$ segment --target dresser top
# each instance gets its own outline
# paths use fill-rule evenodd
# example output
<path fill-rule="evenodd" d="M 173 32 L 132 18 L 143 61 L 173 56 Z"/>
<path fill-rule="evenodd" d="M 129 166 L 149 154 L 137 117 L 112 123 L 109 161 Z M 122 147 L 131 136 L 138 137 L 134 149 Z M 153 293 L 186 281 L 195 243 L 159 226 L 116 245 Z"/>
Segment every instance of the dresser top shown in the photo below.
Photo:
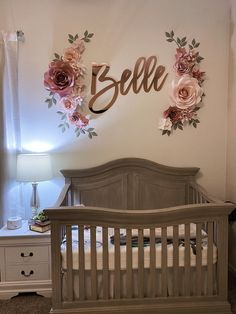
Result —
<path fill-rule="evenodd" d="M 22 223 L 22 227 L 14 230 L 7 229 L 7 227 L 5 224 L 0 230 L 0 238 L 10 238 L 14 237 L 18 238 L 23 237 L 41 237 L 39 238 L 48 237 L 46 238 L 50 237 L 50 231 L 49 231 L 42 233 L 37 232 L 29 230 L 28 220 L 23 220 Z"/>

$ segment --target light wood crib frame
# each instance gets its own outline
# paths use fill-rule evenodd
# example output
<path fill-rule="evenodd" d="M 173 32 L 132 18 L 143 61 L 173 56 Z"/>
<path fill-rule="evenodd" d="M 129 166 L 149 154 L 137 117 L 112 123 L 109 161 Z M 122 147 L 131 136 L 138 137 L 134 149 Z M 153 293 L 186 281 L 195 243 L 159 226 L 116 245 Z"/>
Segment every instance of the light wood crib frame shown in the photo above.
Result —
<path fill-rule="evenodd" d="M 61 171 L 65 178 L 65 185 L 54 208 L 45 209 L 51 221 L 52 265 L 52 306 L 51 313 L 94 313 L 103 314 L 120 313 L 197 313 L 201 314 L 210 313 L 230 314 L 231 310 L 227 298 L 228 256 L 228 216 L 235 206 L 219 201 L 207 195 L 194 180 L 199 168 L 181 168 L 165 166 L 144 159 L 132 158 L 125 158 L 112 161 L 100 166 L 89 169 Z M 73 269 L 72 230 L 78 227 L 78 267 Z M 86 267 L 85 258 L 84 229 L 89 225 L 90 239 L 90 268 Z M 98 257 L 96 239 L 98 225 L 102 232 L 102 269 L 98 269 Z M 111 227 L 114 232 L 114 266 L 111 271 L 109 267 L 110 252 L 108 248 L 110 244 L 109 231 Z M 121 229 L 126 231 L 126 257 L 125 270 L 121 263 Z M 195 263 L 190 259 L 192 238 L 190 227 L 194 223 L 196 228 L 195 240 Z M 134 230 L 137 230 L 137 268 L 133 269 L 134 260 L 133 256 L 132 239 Z M 144 233 L 149 230 L 149 263 L 144 262 Z M 66 235 L 66 267 L 62 265 L 61 244 Z M 183 262 L 180 262 L 180 226 L 184 226 L 184 236 L 181 236 L 184 252 Z M 203 254 L 202 240 L 207 236 L 207 254 L 205 264 L 203 264 Z M 168 227 L 172 229 L 171 245 L 168 241 Z M 159 244 L 156 244 L 156 231 L 160 230 Z M 88 286 L 86 277 L 89 272 L 90 286 Z M 158 270 L 156 265 L 159 258 L 161 265 Z M 172 261 L 169 262 L 170 248 L 172 252 Z M 74 280 L 76 273 L 79 278 L 78 282 Z M 216 261 L 213 251 L 217 250 Z M 79 293 L 74 292 L 77 286 Z M 157 246 L 161 250 L 156 253 Z M 77 206 L 82 203 L 86 206 Z M 169 281 L 172 287 L 170 292 Z"/>

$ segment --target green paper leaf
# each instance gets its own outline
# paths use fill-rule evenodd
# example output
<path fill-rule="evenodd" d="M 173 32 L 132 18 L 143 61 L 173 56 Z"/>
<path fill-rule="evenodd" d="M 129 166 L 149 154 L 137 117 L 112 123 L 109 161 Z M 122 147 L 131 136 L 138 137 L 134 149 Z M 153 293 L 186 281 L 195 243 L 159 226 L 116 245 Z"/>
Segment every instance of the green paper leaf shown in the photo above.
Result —
<path fill-rule="evenodd" d="M 94 136 L 98 136 L 96 132 L 92 132 L 90 133 Z"/>
<path fill-rule="evenodd" d="M 91 140 L 92 138 L 92 137 L 91 133 L 88 133 L 88 136 Z"/>
<path fill-rule="evenodd" d="M 56 53 L 54 53 L 54 55 L 56 59 L 60 59 L 60 55 Z"/>
<path fill-rule="evenodd" d="M 170 34 L 173 39 L 174 33 L 173 29 L 170 33 Z"/>
<path fill-rule="evenodd" d="M 196 42 L 196 40 L 194 38 L 192 41 L 192 45 L 195 46 Z"/>
<path fill-rule="evenodd" d="M 94 36 L 94 33 L 89 33 L 91 34 L 87 34 L 89 35 L 86 37 L 91 38 Z"/>
<path fill-rule="evenodd" d="M 56 112 L 60 115 L 63 115 L 64 113 L 65 112 L 58 111 Z"/>
<path fill-rule="evenodd" d="M 166 32 L 165 33 L 166 37 L 171 37 L 170 33 Z"/>
<path fill-rule="evenodd" d="M 55 105 L 57 102 L 57 101 L 53 96 L 52 100 Z"/>
<path fill-rule="evenodd" d="M 87 37 L 83 39 L 85 42 L 90 42 L 90 38 L 89 40 Z"/>
<path fill-rule="evenodd" d="M 189 45 L 189 49 L 192 50 L 193 48 L 193 46 L 191 45 Z"/>
<path fill-rule="evenodd" d="M 199 63 L 204 59 L 204 58 L 200 56 L 198 56 L 196 60 L 198 64 Z"/>
<path fill-rule="evenodd" d="M 77 40 L 79 37 L 77 33 L 74 38 L 74 40 Z"/>
<path fill-rule="evenodd" d="M 173 39 L 170 38 L 166 40 L 169 42 L 173 42 Z"/>
<path fill-rule="evenodd" d="M 72 44 L 74 41 L 70 39 L 68 39 L 68 42 Z"/>
<path fill-rule="evenodd" d="M 84 36 L 87 37 L 88 36 L 88 32 L 87 29 L 84 33 Z"/>
<path fill-rule="evenodd" d="M 69 39 L 73 40 L 74 38 L 75 37 L 71 34 L 68 34 Z"/>

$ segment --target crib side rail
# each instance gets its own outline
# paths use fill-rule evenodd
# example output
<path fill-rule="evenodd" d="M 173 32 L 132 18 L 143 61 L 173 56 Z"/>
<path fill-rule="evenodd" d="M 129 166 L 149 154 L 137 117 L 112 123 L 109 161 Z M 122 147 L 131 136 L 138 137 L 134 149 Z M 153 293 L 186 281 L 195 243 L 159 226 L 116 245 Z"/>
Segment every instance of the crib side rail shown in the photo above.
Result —
<path fill-rule="evenodd" d="M 125 210 L 96 207 L 78 206 L 64 206 L 48 208 L 45 211 L 51 221 L 65 222 L 72 223 L 75 221 L 79 221 L 86 224 L 87 223 L 96 225 L 103 224 L 113 224 L 114 226 L 127 225 L 132 225 L 144 227 L 145 226 L 153 226 L 157 227 L 162 224 L 185 222 L 201 219 L 216 217 L 227 217 L 235 207 L 235 205 L 228 203 L 208 203 L 204 204 L 193 204 L 173 207 L 160 209 L 134 210 Z"/>
<path fill-rule="evenodd" d="M 222 201 L 207 193 L 205 189 L 197 183 L 193 181 L 188 184 L 186 188 L 186 204 L 191 204 L 210 203 L 223 203 Z"/>
<path fill-rule="evenodd" d="M 192 298 L 206 298 L 216 297 L 220 300 L 227 300 L 227 252 L 228 240 L 227 235 L 228 221 L 227 216 L 233 210 L 234 206 L 230 204 L 198 204 L 193 205 L 157 210 L 126 211 L 101 208 L 75 207 L 47 209 L 46 212 L 52 222 L 52 262 L 53 296 L 53 308 L 60 308 L 68 304 L 72 307 L 79 302 L 81 307 L 91 305 L 97 300 L 105 305 L 117 302 L 128 304 L 134 304 L 146 298 L 147 302 L 164 301 L 173 297 Z M 91 273 L 91 290 L 88 299 L 84 293 L 86 284 L 84 276 L 86 265 L 85 260 L 84 227 L 90 225 L 91 253 L 90 264 L 89 268 Z M 78 249 L 79 255 L 77 269 L 79 276 L 79 297 L 75 298 L 73 273 L 74 265 L 72 250 L 72 228 L 75 224 L 78 228 Z M 109 277 L 108 230 L 111 226 L 114 230 L 114 294 L 112 299 L 109 295 Z M 196 240 L 195 245 L 196 257 L 194 266 L 196 273 L 196 288 L 194 295 L 190 294 L 191 270 L 193 266 L 189 255 L 192 249 L 190 229 L 190 223 L 196 223 Z M 202 227 L 206 223 L 208 228 L 207 279 L 207 291 L 203 292 L 202 241 Z M 126 259 L 127 293 L 124 299 L 121 281 L 122 273 L 121 251 L 120 240 L 121 229 L 126 229 Z M 67 295 L 66 304 L 62 294 L 61 233 L 64 229 L 66 233 L 66 269 L 67 281 L 66 285 Z M 138 287 L 137 296 L 134 292 L 133 274 L 132 229 L 137 229 L 137 248 L 138 260 L 136 269 L 137 273 Z M 158 227 L 161 231 L 160 239 L 161 251 L 161 263 L 160 294 L 157 290 L 155 277 L 158 257 L 156 250 L 156 231 Z M 98 268 L 96 245 L 96 226 L 102 227 L 103 250 L 102 261 L 102 268 Z M 179 224 L 184 224 L 184 242 L 185 248 L 184 265 L 180 265 L 179 258 L 181 251 L 179 243 Z M 147 228 L 150 232 L 150 263 L 145 265 L 144 233 Z M 172 244 L 173 248 L 173 261 L 169 266 L 168 227 L 173 226 Z M 214 260 L 213 252 L 214 244 L 217 248 L 217 288 L 215 293 L 213 280 L 214 274 Z M 150 289 L 146 295 L 144 286 L 144 271 L 148 268 L 150 275 Z M 168 273 L 171 266 L 173 271 L 173 292 L 170 297 L 168 290 Z M 102 270 L 102 296 L 98 294 L 98 271 Z M 184 268 L 184 291 L 182 291 L 179 282 L 179 272 Z M 216 233 L 216 243 L 214 239 L 214 233 Z"/>

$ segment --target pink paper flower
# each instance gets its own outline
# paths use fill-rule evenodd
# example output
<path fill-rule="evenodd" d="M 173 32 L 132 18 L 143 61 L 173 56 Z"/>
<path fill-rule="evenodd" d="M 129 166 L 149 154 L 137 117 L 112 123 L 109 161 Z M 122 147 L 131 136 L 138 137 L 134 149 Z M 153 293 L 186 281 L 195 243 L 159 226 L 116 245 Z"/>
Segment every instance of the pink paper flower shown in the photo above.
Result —
<path fill-rule="evenodd" d="M 163 116 L 165 118 L 170 118 L 170 119 L 172 123 L 173 124 L 174 124 L 182 120 L 183 117 L 182 112 L 184 111 L 175 106 L 171 106 L 166 110 L 164 111 Z"/>
<path fill-rule="evenodd" d="M 63 97 L 71 93 L 73 89 L 75 81 L 75 72 L 74 70 L 69 63 L 64 61 L 59 60 L 57 61 L 50 62 L 49 69 L 44 75 L 44 85 L 46 89 L 52 91 L 50 92 L 56 93 L 60 95 L 60 97 Z"/>
<path fill-rule="evenodd" d="M 64 97 L 60 99 L 59 104 L 63 110 L 64 111 L 70 113 L 74 112 L 77 106 L 76 99 L 75 99 L 71 97 Z"/>
<path fill-rule="evenodd" d="M 63 60 L 66 61 L 73 63 L 74 63 L 78 62 L 81 56 L 80 52 L 76 49 L 71 47 L 67 48 L 66 48 L 64 52 Z"/>
<path fill-rule="evenodd" d="M 78 50 L 80 54 L 84 54 L 83 53 L 85 50 L 85 45 L 83 40 L 79 39 L 77 39 L 73 44 L 73 48 Z"/>
<path fill-rule="evenodd" d="M 69 118 L 70 122 L 79 128 L 83 128 L 87 126 L 89 123 L 89 119 L 88 119 L 83 115 L 80 113 L 76 111 L 74 112 L 72 113 L 74 114 L 69 114 Z"/>
<path fill-rule="evenodd" d="M 193 106 L 199 103 L 201 100 L 203 93 L 203 89 L 199 86 L 198 81 L 198 80 L 194 78 L 189 75 L 183 75 L 177 80 L 172 81 L 172 90 L 171 97 L 173 102 L 177 107 L 181 109 L 185 109 Z"/>

